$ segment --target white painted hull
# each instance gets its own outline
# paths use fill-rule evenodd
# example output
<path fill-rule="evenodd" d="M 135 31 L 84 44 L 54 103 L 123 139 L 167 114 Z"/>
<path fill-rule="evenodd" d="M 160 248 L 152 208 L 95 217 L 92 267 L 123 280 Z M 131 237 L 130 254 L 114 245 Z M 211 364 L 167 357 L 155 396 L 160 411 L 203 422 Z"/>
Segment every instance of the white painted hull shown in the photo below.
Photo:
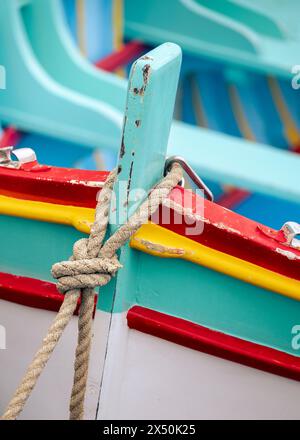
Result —
<path fill-rule="evenodd" d="M 0 411 L 2 414 L 6 406 L 34 355 L 39 348 L 42 340 L 55 316 L 55 312 L 32 308 L 0 300 L 0 324 L 6 328 L 6 350 L 0 350 L 1 377 L 0 382 Z M 26 405 L 19 419 L 69 419 L 69 401 L 73 378 L 73 366 L 77 335 L 77 317 L 73 317 L 66 329 L 47 366 L 39 379 L 36 387 Z M 96 415 L 103 365 L 105 342 L 107 338 L 107 332 L 110 315 L 105 313 L 97 312 L 94 322 L 94 332 L 92 358 L 90 367 L 85 412 L 86 419 L 95 419 Z"/>
<path fill-rule="evenodd" d="M 277 376 L 202 353 L 129 329 L 126 322 L 126 314 L 114 314 L 110 327 L 110 314 L 97 311 L 95 319 L 93 346 L 86 403 L 86 418 L 91 419 L 187 419 L 299 419 L 300 395 L 300 386 L 298 382 Z M 0 410 L 3 411 L 30 360 L 37 349 L 55 313 L 22 306 L 0 300 L 0 324 L 6 327 L 7 337 L 7 349 L 0 351 L 1 362 L 0 395 Z M 68 419 L 68 402 L 72 384 L 74 351 L 77 335 L 77 318 L 74 317 L 67 329 L 27 404 L 20 419 Z M 100 389 L 101 388 L 99 411 L 97 412 Z M 102 380 L 104 357 L 105 361 L 104 375 Z"/>

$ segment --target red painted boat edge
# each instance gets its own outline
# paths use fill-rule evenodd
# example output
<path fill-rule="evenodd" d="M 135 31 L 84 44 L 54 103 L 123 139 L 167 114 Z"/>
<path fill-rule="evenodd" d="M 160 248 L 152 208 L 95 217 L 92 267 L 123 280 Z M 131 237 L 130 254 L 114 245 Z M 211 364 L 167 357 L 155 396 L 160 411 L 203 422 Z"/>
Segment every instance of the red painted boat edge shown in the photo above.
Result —
<path fill-rule="evenodd" d="M 218 198 L 217 203 L 223 207 L 229 209 L 234 209 L 248 199 L 251 195 L 251 193 L 247 191 L 242 189 L 235 188 L 230 191 L 229 192 L 222 195 Z"/>
<path fill-rule="evenodd" d="M 9 146 L 15 146 L 20 140 L 22 136 L 22 132 L 17 131 L 14 127 L 10 126 L 3 130 L 3 132 L 0 138 L 0 148 L 3 148 Z"/>
<path fill-rule="evenodd" d="M 0 300 L 3 300 L 30 307 L 51 311 L 58 312 L 63 301 L 64 296 L 58 292 L 54 283 L 43 281 L 36 279 L 0 272 Z M 78 315 L 80 300 L 79 300 L 74 314 Z M 95 314 L 97 297 L 95 297 L 95 303 L 94 316 Z"/>
<path fill-rule="evenodd" d="M 174 214 L 174 210 L 165 206 L 160 208 L 160 213 L 158 221 L 159 225 L 182 236 L 209 247 L 283 275 L 300 281 L 300 250 L 289 247 L 279 239 L 278 231 L 274 230 L 208 200 L 202 198 L 180 187 L 171 190 L 169 199 L 177 205 L 188 207 L 195 216 L 195 223 L 187 222 L 184 214 Z M 201 232 L 192 235 L 186 233 L 192 227 Z M 162 219 L 172 219 L 167 223 Z"/>
<path fill-rule="evenodd" d="M 104 70 L 112 72 L 134 60 L 147 50 L 147 47 L 142 43 L 138 41 L 134 40 L 124 45 L 120 50 L 114 52 L 106 57 L 102 58 L 102 59 L 95 63 L 95 66 Z"/>
<path fill-rule="evenodd" d="M 43 168 L 40 167 L 36 170 L 28 171 L 20 169 L 17 170 L 0 167 L 0 189 L 1 195 L 22 199 L 42 202 L 75 206 L 93 208 L 96 206 L 98 192 L 108 176 L 109 172 L 105 171 L 90 171 L 77 169 L 53 167 Z"/>
<path fill-rule="evenodd" d="M 267 347 L 218 332 L 180 318 L 175 317 L 139 306 L 134 306 L 128 311 L 127 320 L 129 328 L 137 330 L 142 332 L 177 344 L 195 350 L 267 372 L 291 379 L 300 381 L 300 357 L 295 356 Z"/>

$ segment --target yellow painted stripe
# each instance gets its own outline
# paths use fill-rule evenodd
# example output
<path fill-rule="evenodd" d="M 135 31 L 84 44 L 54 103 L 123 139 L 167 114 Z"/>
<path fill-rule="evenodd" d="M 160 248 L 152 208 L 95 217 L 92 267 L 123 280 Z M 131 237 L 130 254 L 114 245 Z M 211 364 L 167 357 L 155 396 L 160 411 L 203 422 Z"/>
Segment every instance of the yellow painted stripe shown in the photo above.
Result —
<path fill-rule="evenodd" d="M 123 0 L 114 0 L 113 3 L 113 28 L 114 48 L 115 50 L 119 50 L 122 46 L 123 42 L 123 28 L 124 24 L 123 19 Z"/>
<path fill-rule="evenodd" d="M 300 138 L 300 134 L 297 127 L 287 106 L 277 81 L 275 78 L 269 77 L 267 79 L 271 94 L 276 107 L 283 124 L 286 138 L 288 142 L 291 146 L 298 145 Z"/>
<path fill-rule="evenodd" d="M 85 22 L 86 24 L 85 13 L 85 0 L 76 0 L 76 12 L 77 34 L 77 39 L 79 48 L 81 52 L 84 56 L 87 56 L 86 35 Z"/>
<path fill-rule="evenodd" d="M 203 103 L 202 102 L 200 90 L 196 75 L 191 75 L 190 78 L 190 82 L 192 99 L 192 103 L 195 113 L 196 120 L 198 125 L 207 128 L 208 126 L 207 120 L 204 111 Z"/>
<path fill-rule="evenodd" d="M 236 86 L 232 85 L 230 85 L 228 90 L 231 103 L 233 111 L 236 121 L 240 131 L 244 138 L 248 140 L 254 141 L 256 140 L 254 135 L 248 122 L 246 117 L 237 91 Z"/>
<path fill-rule="evenodd" d="M 162 227 L 149 222 L 141 227 L 133 237 L 130 243 L 131 247 L 155 256 L 169 258 L 180 258 L 200 265 L 257 286 L 289 297 L 300 301 L 300 282 L 296 280 L 261 267 L 249 262 L 205 246 Z"/>
<path fill-rule="evenodd" d="M 120 50 L 123 44 L 124 38 L 124 21 L 123 17 L 124 13 L 123 0 L 113 0 L 113 41 L 114 50 L 116 51 Z M 118 68 L 115 73 L 119 76 L 124 77 L 125 77 L 125 70 L 121 68 Z"/>
<path fill-rule="evenodd" d="M 19 199 L 0 195 L 0 214 L 10 216 L 20 217 L 29 219 L 61 224 L 72 226 L 78 230 L 85 233 L 89 233 L 92 224 L 94 220 L 95 209 L 85 208 L 66 205 L 62 205 Z"/>

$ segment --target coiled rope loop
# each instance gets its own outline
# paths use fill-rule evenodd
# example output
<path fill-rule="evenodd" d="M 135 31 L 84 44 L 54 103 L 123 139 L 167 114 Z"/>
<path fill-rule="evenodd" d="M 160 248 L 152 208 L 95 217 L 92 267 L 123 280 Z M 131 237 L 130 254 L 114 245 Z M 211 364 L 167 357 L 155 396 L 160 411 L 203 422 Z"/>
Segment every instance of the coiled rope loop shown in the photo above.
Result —
<path fill-rule="evenodd" d="M 119 262 L 116 253 L 151 215 L 155 212 L 160 204 L 165 201 L 171 190 L 182 180 L 182 168 L 175 162 L 170 171 L 150 192 L 147 199 L 143 202 L 137 211 L 103 244 L 107 228 L 112 190 L 117 174 L 116 169 L 110 173 L 101 191 L 95 214 L 95 221 L 92 226 L 89 237 L 76 242 L 73 249 L 73 254 L 69 261 L 64 261 L 53 265 L 52 274 L 58 281 L 57 286 L 59 291 L 65 294 L 64 301 L 46 336 L 43 341 L 42 346 L 35 356 L 2 417 L 5 420 L 15 420 L 21 412 L 37 381 L 67 325 L 71 319 L 77 306 L 78 299 L 81 297 L 78 325 L 78 339 L 75 358 L 73 387 L 70 402 L 70 419 L 77 420 L 83 419 L 84 413 L 84 402 L 88 373 L 88 369 L 92 335 L 92 328 L 94 305 L 95 287 L 106 285 L 122 266 Z"/>

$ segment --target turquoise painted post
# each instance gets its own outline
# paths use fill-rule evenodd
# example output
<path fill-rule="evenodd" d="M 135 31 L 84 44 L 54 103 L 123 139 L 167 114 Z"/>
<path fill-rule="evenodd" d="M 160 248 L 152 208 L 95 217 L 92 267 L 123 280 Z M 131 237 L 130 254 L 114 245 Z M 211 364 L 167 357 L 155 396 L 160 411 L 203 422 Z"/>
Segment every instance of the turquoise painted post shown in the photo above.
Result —
<path fill-rule="evenodd" d="M 118 228 L 125 214 L 123 210 L 122 181 L 126 182 L 128 186 L 128 192 L 139 189 L 149 191 L 155 182 L 162 177 L 167 149 L 167 143 L 170 129 L 181 62 L 181 50 L 177 45 L 166 43 L 139 59 L 132 67 L 127 95 L 127 103 L 124 120 L 123 137 L 120 154 L 119 165 L 121 169 L 118 180 L 115 186 L 117 209 L 121 215 L 119 221 L 110 227 L 112 233 Z M 126 312 L 135 299 L 139 281 L 139 269 L 141 262 L 142 254 L 130 248 L 128 244 L 121 249 L 119 259 L 123 267 L 118 272 L 115 279 L 100 292 L 100 306 L 111 298 L 110 310 L 113 312 L 108 330 L 105 334 L 105 354 L 97 417 L 102 418 L 108 405 L 113 408 L 117 407 L 122 384 L 123 370 L 127 348 L 127 331 L 123 321 Z M 129 211 L 133 208 L 134 202 L 126 195 L 125 200 L 129 205 Z M 113 206 L 110 220 L 114 219 Z M 122 207 L 118 210 L 120 201 Z M 138 202 L 142 201 L 141 197 Z"/>
<path fill-rule="evenodd" d="M 44 134 L 84 145 L 118 149 L 122 123 L 122 114 L 120 110 L 106 101 L 105 95 L 102 100 L 93 99 L 89 95 L 84 95 L 57 82 L 44 70 L 34 54 L 28 39 L 21 16 L 20 8 L 25 13 L 26 9 L 31 7 L 29 0 L 22 5 L 18 0 L 1 0 L 0 17 L 0 64 L 6 68 L 6 90 L 1 90 L 0 99 L 0 115 L 3 122 L 12 124 L 23 130 Z M 57 69 L 65 66 L 59 52 L 56 57 L 56 54 L 51 54 Z M 97 87 L 105 89 L 108 82 L 100 77 L 97 81 Z M 125 90 L 114 86 L 117 91 L 122 91 L 125 99 Z M 53 2 L 38 2 L 44 6 Z M 85 81 L 89 81 L 90 75 L 86 74 Z M 47 26 L 47 18 L 42 24 Z M 109 83 L 117 82 L 113 79 Z"/>
<path fill-rule="evenodd" d="M 138 206 L 144 200 L 145 194 L 139 196 L 138 191 L 148 192 L 157 181 L 162 177 L 165 163 L 169 133 L 173 114 L 176 93 L 181 63 L 181 51 L 179 47 L 171 43 L 165 43 L 147 54 L 136 61 L 131 70 L 130 78 L 127 95 L 127 102 L 124 120 L 123 136 L 119 162 L 120 173 L 115 187 L 116 201 L 116 212 L 112 208 L 111 217 L 110 233 L 114 232 Z M 139 253 L 131 249 L 127 245 L 120 252 L 120 262 L 125 266 L 118 273 L 114 283 L 101 290 L 100 308 L 109 309 L 111 305 L 111 297 L 115 297 L 114 311 L 126 310 L 131 302 L 135 291 L 136 275 L 139 263 Z"/>

